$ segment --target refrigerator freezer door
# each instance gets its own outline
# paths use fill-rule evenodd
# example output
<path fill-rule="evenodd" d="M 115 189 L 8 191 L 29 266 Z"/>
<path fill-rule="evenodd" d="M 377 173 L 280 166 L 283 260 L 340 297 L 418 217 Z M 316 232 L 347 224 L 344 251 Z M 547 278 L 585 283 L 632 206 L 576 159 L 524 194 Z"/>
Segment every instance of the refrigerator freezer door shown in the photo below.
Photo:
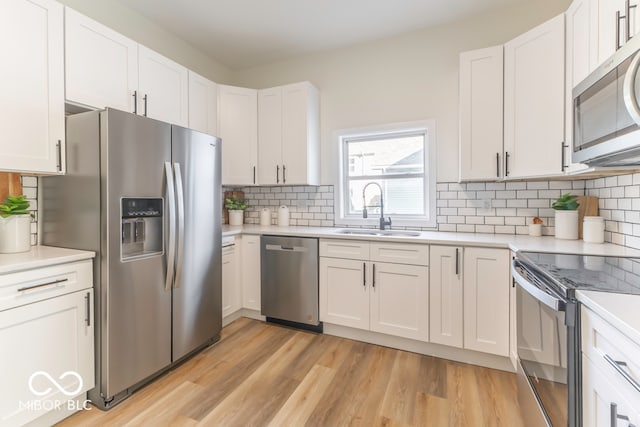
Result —
<path fill-rule="evenodd" d="M 114 110 L 107 110 L 101 113 L 101 187 L 102 201 L 101 222 L 106 225 L 106 237 L 102 243 L 101 314 L 106 320 L 101 327 L 102 392 L 107 398 L 116 395 L 170 365 L 171 361 L 171 290 L 165 290 L 166 260 L 168 235 L 167 208 L 165 200 L 164 219 L 164 250 L 158 255 L 123 261 L 121 255 L 121 199 L 125 197 L 146 198 L 166 198 L 166 184 L 164 166 L 171 158 L 171 130 L 170 125 L 146 118 Z"/>
<path fill-rule="evenodd" d="M 216 340 L 219 336 L 222 321 L 221 308 L 221 188 L 220 170 L 221 164 L 219 139 L 206 134 L 179 127 L 172 126 L 172 160 L 176 185 L 176 200 L 183 200 L 184 205 L 178 207 L 178 239 L 176 259 L 176 276 L 173 292 L 173 361 L 177 361 L 197 349 Z"/>

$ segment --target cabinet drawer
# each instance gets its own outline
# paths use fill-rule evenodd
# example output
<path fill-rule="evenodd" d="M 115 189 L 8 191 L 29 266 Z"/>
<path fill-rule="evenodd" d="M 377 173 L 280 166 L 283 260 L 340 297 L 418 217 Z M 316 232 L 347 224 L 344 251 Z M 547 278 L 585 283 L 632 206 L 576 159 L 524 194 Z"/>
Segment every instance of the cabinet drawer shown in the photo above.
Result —
<path fill-rule="evenodd" d="M 604 371 L 609 379 L 630 402 L 635 403 L 640 407 L 640 361 L 637 356 L 640 352 L 640 345 L 634 342 L 595 313 L 582 306 L 581 310 L 582 334 L 582 350 L 593 363 Z"/>
<path fill-rule="evenodd" d="M 93 281 L 92 260 L 86 260 L 73 263 L 68 263 L 7 274 L 0 276 L 0 311 L 69 293 L 92 287 Z"/>
<path fill-rule="evenodd" d="M 363 260 L 369 260 L 370 248 L 369 242 L 347 240 L 325 239 L 321 239 L 319 245 L 319 254 L 323 257 L 328 257 L 352 259 Z"/>
<path fill-rule="evenodd" d="M 396 263 L 405 264 L 428 266 L 429 256 L 429 246 L 420 244 L 383 243 L 377 242 L 372 242 L 370 246 L 370 257 L 371 261 Z"/>

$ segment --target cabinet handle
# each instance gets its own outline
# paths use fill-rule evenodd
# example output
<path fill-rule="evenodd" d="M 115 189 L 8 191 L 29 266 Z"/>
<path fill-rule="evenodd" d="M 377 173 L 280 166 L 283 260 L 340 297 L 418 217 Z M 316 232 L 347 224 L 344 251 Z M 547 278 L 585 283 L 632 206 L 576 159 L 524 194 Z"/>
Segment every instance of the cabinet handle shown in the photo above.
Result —
<path fill-rule="evenodd" d="M 625 415 L 618 414 L 617 409 L 617 404 L 615 403 L 611 403 L 610 408 L 610 423 L 611 427 L 617 427 L 617 420 L 623 420 L 628 422 L 629 421 L 629 417 Z"/>
<path fill-rule="evenodd" d="M 366 290 L 366 262 L 363 262 L 363 286 Z"/>
<path fill-rule="evenodd" d="M 456 252 L 455 267 L 455 272 L 456 276 L 459 276 L 459 248 L 456 248 Z"/>
<path fill-rule="evenodd" d="M 276 175 L 277 175 L 276 182 L 278 185 L 279 181 L 279 172 L 280 168 L 278 164 L 277 166 L 277 171 Z"/>
<path fill-rule="evenodd" d="M 499 153 L 496 153 L 496 175 L 499 179 L 500 175 L 500 157 Z"/>
<path fill-rule="evenodd" d="M 375 290 L 375 281 L 376 277 L 375 273 L 376 267 L 375 263 L 373 264 L 372 279 L 372 286 Z"/>
<path fill-rule="evenodd" d="M 60 279 L 40 284 L 24 287 L 17 289 L 17 292 L 22 292 L 48 286 L 57 285 L 61 283 L 66 282 L 69 280 L 65 278 L 66 279 Z"/>
<path fill-rule="evenodd" d="M 147 108 L 148 96 L 146 93 L 143 98 L 144 106 L 144 116 L 147 117 Z"/>
<path fill-rule="evenodd" d="M 604 354 L 603 357 L 627 382 L 631 384 L 631 385 L 636 391 L 640 392 L 640 384 L 626 371 L 622 368 L 627 366 L 627 363 L 623 361 L 617 361 L 612 358 L 609 354 Z"/>
<path fill-rule="evenodd" d="M 566 158 L 565 149 L 568 148 L 568 145 L 563 142 L 561 142 L 561 172 L 564 172 L 568 167 L 569 166 L 565 164 Z"/>
<path fill-rule="evenodd" d="M 133 114 L 137 114 L 137 91 L 134 91 L 133 96 L 134 99 Z"/>
<path fill-rule="evenodd" d="M 90 292 L 87 292 L 86 297 L 85 295 L 86 305 L 86 319 L 85 319 L 87 326 L 91 326 L 91 303 Z"/>
<path fill-rule="evenodd" d="M 505 177 L 508 177 L 509 175 L 509 162 L 510 154 L 507 152 L 505 152 Z"/>
<path fill-rule="evenodd" d="M 626 0 L 625 5 L 626 17 L 625 21 L 626 27 L 626 40 L 627 42 L 632 38 L 631 33 L 631 27 L 630 23 L 631 19 L 631 9 L 635 9 L 637 5 L 632 5 L 630 4 L 630 0 Z"/>
<path fill-rule="evenodd" d="M 56 144 L 57 156 L 57 168 L 58 172 L 61 172 L 62 170 L 62 155 L 61 140 L 59 139 Z"/>
<path fill-rule="evenodd" d="M 284 165 L 282 166 L 283 178 L 283 184 L 287 183 L 286 182 L 286 166 Z"/>
<path fill-rule="evenodd" d="M 615 51 L 616 51 L 621 47 L 620 42 L 620 21 L 627 18 L 625 17 L 627 16 L 621 15 L 620 11 L 616 11 L 616 30 L 615 35 L 616 39 L 615 40 Z"/>
<path fill-rule="evenodd" d="M 256 168 L 257 167 L 253 166 L 253 184 L 256 184 Z"/>

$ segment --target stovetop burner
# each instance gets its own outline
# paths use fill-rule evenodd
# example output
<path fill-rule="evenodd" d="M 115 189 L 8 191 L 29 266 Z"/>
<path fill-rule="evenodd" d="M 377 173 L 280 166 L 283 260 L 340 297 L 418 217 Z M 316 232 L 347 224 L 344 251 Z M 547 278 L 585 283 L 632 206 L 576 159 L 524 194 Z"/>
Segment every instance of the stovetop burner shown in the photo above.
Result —
<path fill-rule="evenodd" d="M 640 294 L 640 258 L 629 258 L 579 255 L 571 254 L 559 254 L 524 252 L 519 252 L 518 257 L 532 264 L 552 278 L 567 291 L 579 289 L 630 294 Z"/>

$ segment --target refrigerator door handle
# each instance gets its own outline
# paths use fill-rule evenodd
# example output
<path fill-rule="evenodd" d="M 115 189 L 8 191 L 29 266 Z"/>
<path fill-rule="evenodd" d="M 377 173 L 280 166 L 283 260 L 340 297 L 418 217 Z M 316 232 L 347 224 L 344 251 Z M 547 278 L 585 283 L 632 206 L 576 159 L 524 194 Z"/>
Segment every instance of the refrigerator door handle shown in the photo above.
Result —
<path fill-rule="evenodd" d="M 169 241 L 167 251 L 167 270 L 165 282 L 165 290 L 169 291 L 172 286 L 174 274 L 175 254 L 175 241 L 176 229 L 175 220 L 176 216 L 175 207 L 175 189 L 172 168 L 170 162 L 165 162 L 166 188 L 166 194 L 169 214 L 168 217 L 168 227 Z"/>
<path fill-rule="evenodd" d="M 183 184 L 180 163 L 174 163 L 175 184 L 177 200 L 177 219 L 178 223 L 177 246 L 176 275 L 175 275 L 174 288 L 179 288 L 183 265 L 184 245 L 185 218 L 184 207 L 184 199 Z"/>

